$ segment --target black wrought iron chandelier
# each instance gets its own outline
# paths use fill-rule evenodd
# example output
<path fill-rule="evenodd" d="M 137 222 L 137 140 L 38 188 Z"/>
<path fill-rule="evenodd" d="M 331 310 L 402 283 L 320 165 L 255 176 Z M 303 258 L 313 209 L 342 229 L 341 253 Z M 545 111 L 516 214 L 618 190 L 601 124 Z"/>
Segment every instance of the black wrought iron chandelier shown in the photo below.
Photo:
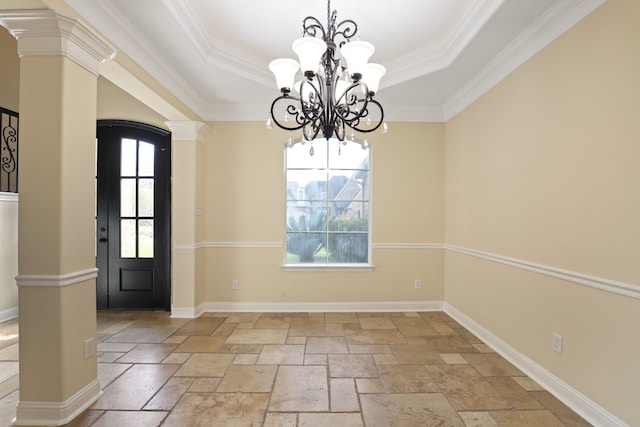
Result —
<path fill-rule="evenodd" d="M 302 138 L 294 142 L 291 134 L 287 143 L 290 147 L 297 142 L 313 141 L 320 134 L 327 139 L 334 138 L 346 144 L 350 140 L 356 141 L 355 132 L 372 132 L 383 126 L 383 131 L 387 130 L 382 105 L 373 98 L 386 71 L 382 65 L 367 62 L 375 50 L 371 43 L 354 39 L 359 36 L 357 23 L 349 19 L 336 24 L 337 11 L 331 11 L 330 0 L 327 0 L 327 24 L 326 29 L 317 18 L 309 16 L 304 19 L 302 36 L 293 42 L 292 47 L 300 62 L 287 58 L 274 59 L 268 66 L 274 74 L 281 95 L 272 102 L 267 127 L 271 129 L 271 121 L 284 130 L 293 131 L 302 130 Z M 303 78 L 295 83 L 298 69 L 303 72 Z M 368 143 L 365 139 L 360 142 L 365 149 Z M 342 59 L 338 55 L 338 48 Z"/>

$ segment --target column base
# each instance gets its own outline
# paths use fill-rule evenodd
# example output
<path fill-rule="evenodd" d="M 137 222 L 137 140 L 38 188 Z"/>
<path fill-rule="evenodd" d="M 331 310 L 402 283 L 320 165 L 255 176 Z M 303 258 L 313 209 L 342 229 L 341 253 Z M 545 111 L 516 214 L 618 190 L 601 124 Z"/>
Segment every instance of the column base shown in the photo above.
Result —
<path fill-rule="evenodd" d="M 37 402 L 19 401 L 17 406 L 16 417 L 11 424 L 14 426 L 58 426 L 66 424 L 70 422 L 93 404 L 102 394 L 99 382 L 97 378 L 70 398 L 63 402 Z"/>

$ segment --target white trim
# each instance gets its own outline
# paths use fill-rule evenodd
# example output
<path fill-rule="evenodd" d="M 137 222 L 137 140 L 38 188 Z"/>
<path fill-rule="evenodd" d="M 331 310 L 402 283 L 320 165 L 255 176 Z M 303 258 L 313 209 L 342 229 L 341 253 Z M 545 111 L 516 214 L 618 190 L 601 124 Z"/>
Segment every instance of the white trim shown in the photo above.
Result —
<path fill-rule="evenodd" d="M 443 301 L 382 301 L 360 302 L 244 302 L 234 302 L 206 302 L 198 306 L 195 312 L 199 315 L 204 312 L 404 312 L 427 311 L 442 311 L 443 307 Z"/>
<path fill-rule="evenodd" d="M 640 299 L 640 285 L 626 283 L 593 276 L 545 265 L 499 255 L 451 245 L 446 245 L 446 249 L 456 252 L 484 259 L 555 278 L 572 282 L 605 291 L 637 299 Z"/>
<path fill-rule="evenodd" d="M 102 393 L 99 380 L 95 379 L 90 383 L 70 398 L 63 402 L 39 402 L 19 401 L 17 406 L 16 415 L 11 425 L 57 426 L 67 424 L 98 400 Z"/>
<path fill-rule="evenodd" d="M 0 193 L 0 202 L 18 202 L 19 200 L 19 193 L 1 192 Z"/>
<path fill-rule="evenodd" d="M 99 76 L 101 63 L 108 59 L 114 58 L 116 51 L 109 43 L 81 21 L 68 17 L 51 10 L 21 10 L 17 11 L 5 11 L 0 14 L 0 21 L 4 22 L 12 35 L 18 39 L 18 56 L 41 56 L 58 55 L 67 57 L 94 74 Z"/>
<path fill-rule="evenodd" d="M 465 314 L 446 302 L 442 310 L 479 338 L 506 359 L 555 396 L 565 404 L 592 424 L 602 427 L 608 426 L 615 427 L 629 427 L 625 423 L 571 386 L 537 363 L 515 349 Z"/>
<path fill-rule="evenodd" d="M 1 323 L 18 318 L 19 312 L 19 310 L 17 306 L 15 307 L 11 307 L 11 308 L 0 311 L 0 323 Z"/>
<path fill-rule="evenodd" d="M 423 243 L 373 243 L 372 245 L 373 249 L 445 249 L 445 244 Z"/>
<path fill-rule="evenodd" d="M 171 318 L 189 318 L 189 319 L 198 317 L 202 312 L 197 312 L 196 308 L 190 307 L 179 307 L 171 306 Z"/>
<path fill-rule="evenodd" d="M 195 141 L 203 143 L 206 136 L 210 129 L 205 123 L 197 121 L 180 120 L 182 121 L 166 121 L 165 124 L 171 131 L 171 135 L 172 141 Z"/>
<path fill-rule="evenodd" d="M 20 275 L 16 276 L 17 287 L 63 287 L 83 282 L 97 278 L 98 268 L 91 268 L 85 270 L 69 273 L 62 275 Z"/>
<path fill-rule="evenodd" d="M 561 0 L 552 6 L 478 73 L 469 80 L 465 85 L 446 101 L 443 107 L 444 111 L 444 121 L 447 122 L 499 83 L 511 73 L 596 9 L 607 0 Z"/>
<path fill-rule="evenodd" d="M 346 272 L 363 272 L 361 271 L 369 272 L 374 271 L 375 267 L 371 264 L 362 263 L 360 264 L 351 264 L 347 263 L 343 264 L 327 264 L 302 263 L 298 264 L 283 264 L 281 267 L 281 271 L 296 272 L 335 272 L 339 271 Z"/>

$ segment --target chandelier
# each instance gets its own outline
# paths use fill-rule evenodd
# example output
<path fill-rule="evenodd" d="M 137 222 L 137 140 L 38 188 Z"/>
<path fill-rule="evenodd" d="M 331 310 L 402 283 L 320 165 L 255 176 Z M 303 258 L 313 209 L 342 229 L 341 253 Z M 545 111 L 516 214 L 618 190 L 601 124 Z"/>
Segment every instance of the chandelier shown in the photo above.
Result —
<path fill-rule="evenodd" d="M 373 44 L 359 40 L 351 40 L 359 37 L 357 24 L 352 20 L 345 20 L 336 24 L 337 11 L 331 11 L 330 0 L 327 0 L 327 24 L 325 28 L 316 17 L 309 16 L 304 19 L 302 36 L 293 42 L 292 47 L 300 62 L 287 58 L 274 59 L 269 65 L 281 94 L 272 102 L 267 127 L 271 129 L 271 121 L 284 130 L 293 131 L 302 130 L 302 138 L 296 142 L 313 141 L 320 133 L 325 139 L 335 138 L 345 144 L 349 141 L 356 141 L 355 132 L 367 133 L 377 130 L 382 124 L 384 133 L 387 127 L 382 106 L 374 98 L 381 78 L 387 70 L 381 64 L 367 63 L 375 50 Z M 302 79 L 295 82 L 298 69 L 303 73 Z M 294 141 L 290 135 L 287 145 L 292 148 Z M 365 138 L 361 143 L 363 149 L 369 146 Z"/>

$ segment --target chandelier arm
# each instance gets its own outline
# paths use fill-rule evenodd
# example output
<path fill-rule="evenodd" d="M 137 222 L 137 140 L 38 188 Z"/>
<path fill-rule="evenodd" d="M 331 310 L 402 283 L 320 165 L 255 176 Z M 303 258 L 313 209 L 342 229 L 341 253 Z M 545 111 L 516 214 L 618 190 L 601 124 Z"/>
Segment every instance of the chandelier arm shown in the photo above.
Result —
<path fill-rule="evenodd" d="M 376 130 L 381 126 L 384 121 L 384 111 L 380 103 L 374 99 L 370 98 L 367 100 L 367 104 L 370 108 L 370 106 L 375 105 L 380 113 L 380 117 L 378 121 L 374 127 L 367 129 L 363 129 L 356 127 L 359 125 L 361 117 L 366 117 L 369 112 L 368 107 L 363 109 L 364 114 L 358 117 L 356 121 L 352 125 L 347 122 L 347 125 L 353 129 L 359 132 L 367 133 L 372 132 Z"/>
<path fill-rule="evenodd" d="M 270 113 L 272 120 L 276 125 L 282 129 L 290 131 L 301 129 L 305 125 L 306 121 L 303 114 L 299 110 L 292 102 L 298 101 L 301 102 L 300 98 L 288 95 L 281 95 L 273 101 L 271 106 Z M 283 124 L 279 121 L 274 113 L 274 107 L 281 101 L 285 101 L 289 104 L 286 109 L 288 114 L 292 114 L 295 119 L 295 125 L 291 126 Z"/>
<path fill-rule="evenodd" d="M 331 35 L 331 39 L 335 42 L 337 37 L 340 36 L 345 40 L 342 40 L 338 46 L 341 47 L 345 42 L 349 42 L 358 32 L 358 26 L 356 22 L 350 19 L 341 21 L 337 26 L 335 26 L 333 34 Z"/>
<path fill-rule="evenodd" d="M 307 16 L 303 21 L 303 36 L 307 36 L 318 37 L 324 40 L 328 39 L 327 38 L 327 33 L 324 27 L 317 18 L 311 16 Z"/>

